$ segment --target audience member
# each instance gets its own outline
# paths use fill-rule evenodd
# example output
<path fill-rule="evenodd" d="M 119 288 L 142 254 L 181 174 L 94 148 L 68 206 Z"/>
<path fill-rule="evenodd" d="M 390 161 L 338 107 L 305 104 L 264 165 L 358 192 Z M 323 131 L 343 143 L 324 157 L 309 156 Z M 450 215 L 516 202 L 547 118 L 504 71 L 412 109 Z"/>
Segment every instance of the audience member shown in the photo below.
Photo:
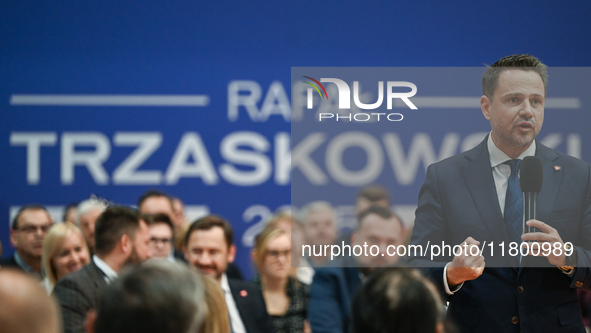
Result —
<path fill-rule="evenodd" d="M 225 273 L 228 264 L 235 260 L 236 248 L 233 243 L 233 231 L 231 225 L 220 216 L 210 215 L 195 221 L 190 227 L 186 235 L 186 251 L 185 255 L 188 262 L 201 272 L 211 276 L 219 282 L 224 293 L 233 332 L 261 333 L 272 332 L 272 324 L 266 310 L 265 302 L 260 291 L 249 283 L 234 279 L 229 279 Z"/>
<path fill-rule="evenodd" d="M 173 252 L 173 225 L 168 215 L 160 213 L 161 214 L 145 215 L 143 217 L 149 227 L 150 235 L 150 244 L 153 258 L 157 258 L 166 259 L 172 262 L 176 261 Z"/>
<path fill-rule="evenodd" d="M 351 255 L 348 253 L 344 256 L 334 261 L 327 267 L 317 269 L 311 286 L 310 303 L 308 315 L 313 333 L 338 332 L 349 332 L 351 325 L 351 317 L 350 306 L 352 297 L 364 277 L 379 267 L 394 266 L 400 258 L 393 254 L 393 249 L 388 254 L 388 246 L 398 247 L 404 241 L 405 231 L 400 220 L 390 209 L 377 206 L 371 206 L 359 215 L 359 229 L 351 235 Z M 355 247 L 363 249 L 367 247 L 367 254 L 361 251 L 360 255 L 355 255 L 359 250 L 355 251 Z M 378 251 L 373 251 L 376 246 Z"/>
<path fill-rule="evenodd" d="M 309 297 L 309 286 L 298 281 L 291 273 L 291 240 L 288 233 L 283 229 L 278 227 L 273 223 L 269 223 L 257 237 L 255 241 L 255 247 L 252 252 L 252 257 L 259 274 L 254 278 L 253 282 L 262 292 L 266 305 L 267 311 L 270 316 L 276 333 L 309 332 L 309 325 L 306 320 Z"/>
<path fill-rule="evenodd" d="M 42 265 L 46 275 L 44 283 L 48 293 L 51 293 L 56 282 L 63 277 L 69 274 L 79 270 L 88 264 L 90 260 L 89 251 L 81 231 L 72 223 L 59 223 L 52 226 L 49 230 L 46 236 L 43 244 Z"/>
<path fill-rule="evenodd" d="M 301 209 L 301 215 L 304 227 L 305 244 L 312 247 L 321 248 L 334 244 L 337 236 L 336 215 L 333 208 L 330 203 L 323 201 L 316 201 L 308 204 Z M 329 257 L 321 255 L 322 256 L 312 256 L 306 257 L 307 259 L 313 267 L 321 267 L 325 265 L 328 258 Z"/>
<path fill-rule="evenodd" d="M 64 212 L 62 218 L 62 222 L 68 222 L 74 224 L 76 224 L 77 218 L 77 208 L 79 204 L 79 202 L 74 202 L 69 204 L 64 208 Z"/>
<path fill-rule="evenodd" d="M 55 300 L 48 296 L 45 290 L 39 285 L 38 281 L 15 269 L 4 269 L 0 270 L 0 331 L 8 333 L 61 333 L 61 326 L 59 310 Z"/>
<path fill-rule="evenodd" d="M 13 256 L 0 262 L 0 266 L 5 267 L 11 267 L 22 270 L 40 281 L 45 277 L 41 265 L 41 261 L 43 242 L 47 232 L 54 222 L 49 214 L 43 206 L 32 204 L 21 207 L 11 224 L 12 231 L 10 237 L 15 249 Z"/>
<path fill-rule="evenodd" d="M 187 223 L 184 213 L 184 204 L 179 197 L 172 197 L 171 199 L 172 203 L 172 207 L 174 224 L 178 226 L 177 228 L 180 228 L 186 225 Z"/>
<path fill-rule="evenodd" d="M 292 242 L 291 265 L 292 266 L 291 275 L 295 276 L 298 280 L 308 285 L 311 284 L 314 273 L 314 270 L 306 258 L 302 256 L 302 246 L 305 243 L 303 227 L 300 221 L 293 217 L 290 211 L 284 211 L 273 216 L 267 223 L 267 225 L 272 225 L 275 227 L 285 230 Z"/>
<path fill-rule="evenodd" d="M 112 282 L 124 266 L 131 263 L 138 263 L 151 257 L 149 228 L 146 223 L 139 218 L 139 214 L 135 211 L 126 207 L 114 206 L 106 209 L 96 220 L 95 237 L 95 254 L 92 258 L 90 264 L 78 271 L 64 277 L 57 282 L 53 292 L 58 299 L 61 306 L 65 333 L 75 333 L 84 332 L 84 322 L 88 311 L 95 307 L 99 288 Z"/>
<path fill-rule="evenodd" d="M 219 283 L 212 277 L 208 275 L 201 275 L 201 276 L 205 290 L 205 298 L 209 311 L 202 326 L 202 329 L 198 332 L 211 333 L 227 333 L 231 332 L 231 329 L 229 315 L 224 295 Z"/>
<path fill-rule="evenodd" d="M 355 217 L 358 218 L 359 214 L 372 206 L 378 206 L 386 208 L 390 208 L 390 192 L 383 186 L 374 184 L 360 188 L 357 193 L 355 207 Z M 351 245 L 350 241 L 353 230 L 348 230 L 350 231 L 343 232 L 336 242 L 335 245 Z"/>
<path fill-rule="evenodd" d="M 93 197 L 80 203 L 77 208 L 76 224 L 80 229 L 83 234 L 91 255 L 95 253 L 95 224 L 97 219 L 107 207 L 107 206 L 104 202 Z"/>
<path fill-rule="evenodd" d="M 121 277 L 105 288 L 99 297 L 95 315 L 90 315 L 86 326 L 88 333 L 195 333 L 200 331 L 208 311 L 205 299 L 204 286 L 199 275 L 185 265 L 178 263 L 173 263 L 162 260 L 156 260 L 126 268 L 122 273 Z"/>
<path fill-rule="evenodd" d="M 412 333 L 419 332 L 434 333 L 451 332 L 444 329 L 444 308 L 443 303 L 434 285 L 417 271 L 409 268 L 390 268 L 374 272 L 361 286 L 353 299 L 352 308 L 352 320 L 353 332 Z"/>
<path fill-rule="evenodd" d="M 171 198 L 164 192 L 156 190 L 149 190 L 142 194 L 138 200 L 137 206 L 140 213 L 146 215 L 162 214 L 166 214 L 170 219 L 172 223 L 174 221 L 173 204 Z M 179 226 L 174 225 L 175 232 Z"/>

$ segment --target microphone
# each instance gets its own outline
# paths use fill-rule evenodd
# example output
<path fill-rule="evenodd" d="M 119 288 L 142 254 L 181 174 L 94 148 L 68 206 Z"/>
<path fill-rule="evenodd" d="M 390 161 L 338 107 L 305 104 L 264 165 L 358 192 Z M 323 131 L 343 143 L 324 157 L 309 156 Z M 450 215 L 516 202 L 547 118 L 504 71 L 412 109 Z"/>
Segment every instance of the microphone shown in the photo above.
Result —
<path fill-rule="evenodd" d="M 535 156 L 528 156 L 523 159 L 520 169 L 520 186 L 523 193 L 524 191 L 524 212 L 523 233 L 540 232 L 538 228 L 526 226 L 525 222 L 531 219 L 537 219 L 537 206 L 538 194 L 541 190 L 543 182 L 543 172 L 542 163 L 539 157 Z"/>

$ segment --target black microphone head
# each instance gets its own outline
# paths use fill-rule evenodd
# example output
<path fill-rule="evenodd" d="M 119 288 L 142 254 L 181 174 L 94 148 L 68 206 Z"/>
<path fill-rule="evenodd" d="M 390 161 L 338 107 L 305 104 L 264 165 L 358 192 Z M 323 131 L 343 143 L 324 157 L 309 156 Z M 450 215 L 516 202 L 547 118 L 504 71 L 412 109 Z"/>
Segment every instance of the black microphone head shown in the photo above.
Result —
<path fill-rule="evenodd" d="M 542 163 L 539 157 L 535 156 L 529 156 L 524 158 L 521 164 L 520 171 L 520 185 L 522 192 L 540 192 L 542 187 L 543 181 L 543 172 Z"/>

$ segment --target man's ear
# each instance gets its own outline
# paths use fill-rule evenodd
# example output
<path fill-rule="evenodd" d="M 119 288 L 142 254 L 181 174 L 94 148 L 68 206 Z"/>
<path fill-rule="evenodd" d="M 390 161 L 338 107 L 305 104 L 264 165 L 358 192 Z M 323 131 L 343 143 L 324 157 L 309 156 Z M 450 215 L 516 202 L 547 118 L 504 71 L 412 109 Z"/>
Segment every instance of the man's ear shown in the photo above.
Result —
<path fill-rule="evenodd" d="M 490 121 L 490 107 L 492 103 L 488 97 L 484 95 L 483 95 L 480 100 L 481 108 L 483 114 L 486 119 Z"/>
<path fill-rule="evenodd" d="M 84 326 L 87 333 L 94 333 L 94 327 L 96 320 L 97 315 L 95 310 L 93 309 L 91 309 L 87 314 Z"/>
<path fill-rule="evenodd" d="M 10 239 L 12 244 L 14 248 L 17 248 L 18 244 L 18 242 L 17 238 L 15 234 L 16 231 L 12 229 L 10 231 Z"/>
<path fill-rule="evenodd" d="M 351 234 L 351 243 L 352 245 L 356 243 L 355 242 L 357 237 L 357 231 L 353 231 Z"/>
<path fill-rule="evenodd" d="M 133 248 L 133 246 L 131 238 L 126 234 L 123 234 L 119 241 L 121 248 L 122 252 L 126 254 L 130 254 L 132 252 Z"/>
<path fill-rule="evenodd" d="M 232 263 L 235 259 L 236 250 L 236 246 L 235 245 L 231 245 L 228 252 L 228 263 Z"/>

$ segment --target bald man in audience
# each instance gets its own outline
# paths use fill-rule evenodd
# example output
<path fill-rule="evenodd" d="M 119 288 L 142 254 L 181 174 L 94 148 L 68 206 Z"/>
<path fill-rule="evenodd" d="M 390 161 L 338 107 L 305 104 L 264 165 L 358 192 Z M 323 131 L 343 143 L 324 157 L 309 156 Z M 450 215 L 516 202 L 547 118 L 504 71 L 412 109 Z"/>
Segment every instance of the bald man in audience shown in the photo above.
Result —
<path fill-rule="evenodd" d="M 76 223 L 82 232 L 89 249 L 91 255 L 94 254 L 95 244 L 95 224 L 98 217 L 104 212 L 107 207 L 103 202 L 95 198 L 91 198 L 82 202 L 77 206 L 76 219 Z"/>
<path fill-rule="evenodd" d="M 0 269 L 0 332 L 15 333 L 61 333 L 61 324 L 59 310 L 55 300 L 48 296 L 46 291 L 36 280 L 17 270 L 8 268 Z"/>

